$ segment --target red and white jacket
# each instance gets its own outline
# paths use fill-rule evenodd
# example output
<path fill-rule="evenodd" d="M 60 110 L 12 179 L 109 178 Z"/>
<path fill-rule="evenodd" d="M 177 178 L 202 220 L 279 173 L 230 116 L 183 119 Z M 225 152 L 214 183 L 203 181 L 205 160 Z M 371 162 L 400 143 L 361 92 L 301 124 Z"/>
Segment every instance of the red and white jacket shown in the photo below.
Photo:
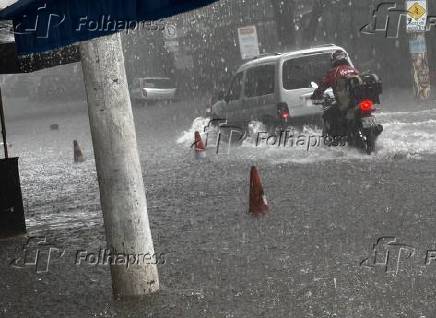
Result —
<path fill-rule="evenodd" d="M 346 78 L 352 76 L 361 74 L 358 70 L 351 66 L 347 64 L 342 64 L 331 69 L 322 80 L 318 88 L 314 92 L 311 99 L 319 100 L 323 98 L 323 95 L 326 89 L 332 88 L 335 93 L 336 89 L 337 81 L 342 78 Z"/>

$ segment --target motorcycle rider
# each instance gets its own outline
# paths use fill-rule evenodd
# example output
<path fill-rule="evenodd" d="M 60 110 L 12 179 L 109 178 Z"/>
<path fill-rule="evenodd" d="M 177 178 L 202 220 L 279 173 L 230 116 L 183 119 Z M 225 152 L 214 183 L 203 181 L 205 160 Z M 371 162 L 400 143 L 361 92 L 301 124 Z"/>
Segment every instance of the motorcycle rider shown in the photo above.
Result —
<path fill-rule="evenodd" d="M 351 98 L 346 85 L 348 79 L 352 77 L 357 77 L 360 73 L 357 69 L 350 65 L 347 53 L 341 50 L 334 51 L 331 56 L 332 67 L 328 72 L 312 95 L 312 100 L 322 100 L 325 90 L 332 87 L 336 102 L 336 107 L 330 112 L 336 116 L 345 116 L 349 125 L 351 123 L 353 115 L 349 109 Z"/>

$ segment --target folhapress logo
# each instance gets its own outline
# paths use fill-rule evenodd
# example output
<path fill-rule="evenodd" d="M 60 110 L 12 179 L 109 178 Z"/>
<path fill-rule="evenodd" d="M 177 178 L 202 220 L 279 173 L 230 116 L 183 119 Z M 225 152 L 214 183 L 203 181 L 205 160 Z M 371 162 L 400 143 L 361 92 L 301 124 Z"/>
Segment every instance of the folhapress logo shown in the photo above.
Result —
<path fill-rule="evenodd" d="M 31 18 L 29 16 L 25 15 L 22 16 L 22 21 L 14 26 L 14 34 L 19 35 L 35 35 L 36 38 L 43 39 L 47 39 L 49 36 L 51 31 L 60 26 L 64 22 L 66 17 L 65 14 L 59 14 L 51 12 L 48 12 L 46 3 L 44 5 L 38 8 L 36 16 Z"/>
<path fill-rule="evenodd" d="M 385 33 L 385 38 L 398 39 L 401 29 L 401 22 L 403 18 L 408 23 L 410 23 L 410 19 L 417 18 L 416 14 L 405 9 L 398 8 L 396 2 L 381 2 L 372 12 L 372 21 L 359 29 L 362 34 L 371 35 L 378 33 Z M 431 31 L 432 27 L 436 25 L 436 16 L 428 16 L 426 23 L 426 30 Z"/>
<path fill-rule="evenodd" d="M 436 249 L 427 249 L 421 252 L 412 245 L 403 243 L 393 236 L 384 236 L 379 238 L 378 238 L 371 248 L 370 255 L 360 262 L 360 266 L 367 269 L 382 272 L 389 275 L 396 276 L 403 272 L 409 274 L 417 268 L 421 273 L 424 269 L 436 265 Z"/>
<path fill-rule="evenodd" d="M 18 269 L 33 268 L 37 274 L 44 273 L 48 273 L 50 264 L 54 259 L 62 258 L 65 254 L 65 250 L 57 248 L 47 242 L 47 237 L 30 237 L 25 243 L 22 248 L 21 255 L 10 262 L 11 266 Z"/>

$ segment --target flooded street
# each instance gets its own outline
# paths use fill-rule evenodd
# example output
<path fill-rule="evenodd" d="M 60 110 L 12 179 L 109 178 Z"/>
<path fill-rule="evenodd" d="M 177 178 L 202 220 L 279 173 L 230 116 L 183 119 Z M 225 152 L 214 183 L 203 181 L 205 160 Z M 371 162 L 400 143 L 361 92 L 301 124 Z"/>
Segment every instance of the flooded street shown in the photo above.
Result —
<path fill-rule="evenodd" d="M 202 130 L 200 116 L 204 106 L 192 102 L 148 107 L 135 107 L 134 111 L 150 221 L 156 251 L 163 258 L 159 265 L 161 292 L 149 300 L 116 302 L 111 299 L 110 267 L 77 264 L 77 251 L 97 252 L 106 246 L 87 114 L 79 111 L 74 115 L 41 115 L 32 119 L 13 119 L 8 124 L 12 156 L 19 156 L 22 187 L 29 236 L 45 237 L 48 243 L 65 253 L 53 254 L 47 272 L 36 273 L 35 266 L 15 267 L 9 263 L 21 255 L 25 238 L 0 242 L 1 262 L 0 304 L 5 317 L 46 316 L 62 312 L 61 316 L 130 317 L 434 317 L 436 308 L 431 300 L 435 297 L 436 264 L 428 262 L 428 252 L 436 248 L 433 232 L 436 219 L 434 208 L 436 133 L 436 109 L 423 109 L 411 112 L 380 111 L 377 116 L 386 129 L 378 140 L 376 154 L 368 156 L 348 147 L 290 147 L 256 146 L 251 138 L 240 147 L 232 148 L 229 154 L 216 155 L 213 147 L 207 150 L 207 160 L 195 161 L 192 148 L 194 130 Z M 256 219 L 248 215 L 249 170 L 252 165 L 258 166 L 271 211 L 265 218 Z M 385 236 L 396 242 L 386 262 L 382 262 L 382 254 L 372 260 L 377 241 Z M 87 161 L 73 164 L 73 142 L 75 138 L 82 147 Z M 303 133 L 321 134 L 321 130 L 305 127 Z M 50 130 L 50 124 L 59 124 L 59 130 Z"/>
<path fill-rule="evenodd" d="M 397 3 L 367 0 L 164 0 L 158 1 L 0 0 L 0 265 L 0 318 L 90 317 L 121 318 L 436 318 L 436 275 L 436 41 L 435 32 L 436 1 L 410 0 Z"/>

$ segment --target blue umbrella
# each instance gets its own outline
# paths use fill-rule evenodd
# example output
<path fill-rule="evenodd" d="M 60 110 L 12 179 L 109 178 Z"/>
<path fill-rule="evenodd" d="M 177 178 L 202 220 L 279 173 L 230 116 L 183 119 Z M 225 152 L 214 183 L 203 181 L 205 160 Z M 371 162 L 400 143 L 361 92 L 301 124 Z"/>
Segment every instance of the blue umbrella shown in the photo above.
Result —
<path fill-rule="evenodd" d="M 203 6 L 213 3 L 218 0 L 90 0 L 6 0 L 6 7 L 0 9 L 0 20 L 13 20 L 15 37 L 18 54 L 22 55 L 47 51 L 55 49 L 75 43 L 106 35 L 129 28 L 138 28 L 140 22 L 156 20 L 168 17 Z"/>

